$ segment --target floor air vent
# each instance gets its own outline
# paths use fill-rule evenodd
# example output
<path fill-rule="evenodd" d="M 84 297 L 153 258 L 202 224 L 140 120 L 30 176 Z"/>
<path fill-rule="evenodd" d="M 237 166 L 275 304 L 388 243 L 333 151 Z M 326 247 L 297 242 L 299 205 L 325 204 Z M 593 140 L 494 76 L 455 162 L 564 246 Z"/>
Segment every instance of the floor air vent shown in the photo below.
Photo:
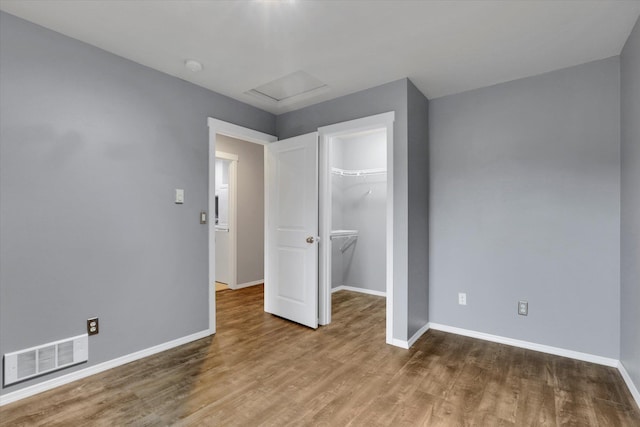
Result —
<path fill-rule="evenodd" d="M 88 360 L 88 335 L 86 334 L 10 353 L 4 354 L 4 385 L 7 385 L 80 363 Z"/>

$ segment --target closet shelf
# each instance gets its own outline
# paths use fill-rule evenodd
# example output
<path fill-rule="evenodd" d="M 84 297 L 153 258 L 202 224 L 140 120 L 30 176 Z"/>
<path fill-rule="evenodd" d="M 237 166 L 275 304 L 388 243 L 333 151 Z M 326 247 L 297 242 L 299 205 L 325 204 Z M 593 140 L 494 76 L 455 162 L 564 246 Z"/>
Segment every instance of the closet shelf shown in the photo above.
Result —
<path fill-rule="evenodd" d="M 384 168 L 364 169 L 358 170 L 348 170 L 332 167 L 331 172 L 333 174 L 343 176 L 352 176 L 356 177 L 361 176 L 382 175 L 387 173 L 387 170 Z"/>
<path fill-rule="evenodd" d="M 330 234 L 330 238 L 332 239 L 337 238 L 344 238 L 353 237 L 358 235 L 358 230 L 351 230 L 345 229 L 343 230 L 332 230 Z"/>
<path fill-rule="evenodd" d="M 351 246 L 354 244 L 358 237 L 358 230 L 332 230 L 330 234 L 330 239 L 333 240 L 339 238 L 344 238 L 346 239 L 340 248 L 340 252 L 343 253 Z"/>

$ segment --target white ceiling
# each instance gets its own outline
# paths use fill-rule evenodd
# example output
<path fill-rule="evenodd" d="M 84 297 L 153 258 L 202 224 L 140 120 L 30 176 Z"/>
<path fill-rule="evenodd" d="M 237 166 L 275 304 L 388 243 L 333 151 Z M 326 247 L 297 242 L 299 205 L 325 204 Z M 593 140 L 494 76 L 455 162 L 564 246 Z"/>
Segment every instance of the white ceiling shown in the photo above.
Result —
<path fill-rule="evenodd" d="M 430 99 L 604 58 L 619 54 L 640 12 L 640 1 L 589 0 L 577 1 L 348 1 L 256 0 L 252 1 L 96 0 L 0 0 L 0 9 L 121 56 L 277 114 L 402 78 L 407 76 Z M 319 90 L 278 102 L 259 98 L 245 92 L 271 81 L 302 70 L 328 85 Z M 205 66 L 201 73 L 192 73 L 184 68 L 184 59 L 196 59 Z"/>

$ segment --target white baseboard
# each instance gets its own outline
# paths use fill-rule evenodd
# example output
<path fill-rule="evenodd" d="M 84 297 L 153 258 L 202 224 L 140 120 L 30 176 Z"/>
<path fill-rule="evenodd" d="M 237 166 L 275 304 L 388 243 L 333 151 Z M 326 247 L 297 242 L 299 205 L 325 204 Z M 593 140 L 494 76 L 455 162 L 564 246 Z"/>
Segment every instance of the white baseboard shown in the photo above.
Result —
<path fill-rule="evenodd" d="M 639 408 L 640 406 L 640 392 L 636 386 L 633 382 L 630 376 L 626 370 L 622 362 L 618 363 L 618 369 L 622 376 L 630 392 L 635 400 Z"/>
<path fill-rule="evenodd" d="M 362 293 L 377 296 L 386 297 L 386 292 L 367 289 L 353 286 L 342 285 L 331 289 L 331 293 L 343 290 Z"/>
<path fill-rule="evenodd" d="M 412 337 L 407 340 L 402 340 L 393 338 L 390 342 L 387 342 L 387 344 L 391 345 L 405 349 L 409 349 L 422 335 L 428 331 L 430 327 L 429 322 L 415 333 Z"/>
<path fill-rule="evenodd" d="M 264 279 L 260 279 L 262 280 L 253 281 L 235 285 L 232 289 L 234 289 L 235 290 L 253 286 L 259 285 L 264 283 Z"/>
<path fill-rule="evenodd" d="M 599 356 L 556 347 L 549 346 L 505 337 L 444 325 L 435 323 L 429 323 L 431 329 L 442 331 L 484 340 L 537 351 L 589 362 L 611 367 L 618 367 L 620 362 L 616 359 Z"/>
<path fill-rule="evenodd" d="M 409 346 L 408 341 L 397 339 L 393 338 L 390 342 L 387 342 L 387 344 L 391 345 L 405 349 L 409 349 Z"/>
<path fill-rule="evenodd" d="M 617 368 L 624 380 L 638 407 L 640 407 L 640 392 L 632 380 L 621 361 L 615 359 L 544 345 L 500 336 L 434 323 L 428 323 L 418 331 L 407 341 L 395 339 L 388 343 L 401 348 L 408 349 L 425 333 L 430 329 L 442 331 L 470 337 L 527 349 L 541 352 L 575 359 Z"/>
<path fill-rule="evenodd" d="M 206 330 L 180 338 L 142 350 L 83 369 L 15 391 L 0 396 L 0 406 L 2 406 L 69 383 L 140 359 L 211 335 L 210 330 Z"/>

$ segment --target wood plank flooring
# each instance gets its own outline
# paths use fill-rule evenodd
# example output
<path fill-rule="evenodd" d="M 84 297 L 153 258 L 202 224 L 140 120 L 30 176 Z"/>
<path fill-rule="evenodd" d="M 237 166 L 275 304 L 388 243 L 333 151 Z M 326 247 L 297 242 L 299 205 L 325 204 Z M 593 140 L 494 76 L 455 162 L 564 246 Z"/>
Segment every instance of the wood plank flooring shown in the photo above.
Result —
<path fill-rule="evenodd" d="M 263 290 L 261 285 L 249 289 L 218 291 L 218 331 L 215 335 L 61 387 L 0 408 L 0 426 L 167 426 L 307 426 L 640 426 L 640 413 L 617 370 L 592 364 L 436 331 L 429 331 L 409 351 L 385 345 L 385 298 L 343 291 L 333 294 L 334 311 L 332 324 L 314 331 L 262 312 Z"/>
<path fill-rule="evenodd" d="M 215 281 L 216 288 L 216 292 L 225 290 L 229 290 L 230 288 L 227 284 Z"/>

